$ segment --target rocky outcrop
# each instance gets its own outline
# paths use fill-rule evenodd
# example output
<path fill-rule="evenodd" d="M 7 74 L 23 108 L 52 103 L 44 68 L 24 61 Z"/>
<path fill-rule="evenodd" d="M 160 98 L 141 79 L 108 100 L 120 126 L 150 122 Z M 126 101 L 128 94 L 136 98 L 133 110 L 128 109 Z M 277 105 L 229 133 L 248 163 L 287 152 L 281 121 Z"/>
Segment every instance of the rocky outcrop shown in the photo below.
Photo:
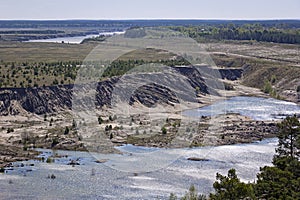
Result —
<path fill-rule="evenodd" d="M 0 103 L 1 101 L 0 111 L 1 115 L 10 115 L 8 114 L 15 115 L 22 114 L 26 112 L 41 114 L 55 112 L 59 111 L 63 109 L 67 109 L 71 108 L 71 100 L 72 92 L 71 94 L 72 85 L 65 85 L 63 86 L 54 86 L 35 88 L 17 88 L 1 89 L 0 94 Z"/>
<path fill-rule="evenodd" d="M 234 81 L 241 78 L 243 73 L 243 69 L 219 69 L 219 72 L 222 78 L 222 79 L 226 79 L 229 80 Z"/>
<path fill-rule="evenodd" d="M 151 83 L 143 85 L 139 87 L 135 90 L 130 98 L 129 104 L 131 105 L 135 102 L 138 102 L 148 107 L 152 107 L 156 105 L 156 104 L 169 105 L 173 106 L 181 101 L 190 102 L 197 102 L 197 93 L 208 94 L 208 88 L 204 79 L 202 75 L 196 68 L 192 66 L 188 66 L 184 67 L 173 67 L 172 70 L 173 70 L 171 74 L 168 73 L 157 76 L 159 77 L 152 76 L 154 77 Z"/>
<path fill-rule="evenodd" d="M 198 69 L 192 66 L 190 67 L 175 67 L 174 69 L 178 71 L 179 73 L 188 78 L 188 81 L 193 88 L 199 88 L 199 91 L 206 94 L 208 93 L 208 88 L 205 82 L 203 75 Z"/>
<path fill-rule="evenodd" d="M 133 105 L 135 102 L 139 102 L 148 107 L 151 107 L 159 103 L 163 104 L 173 105 L 180 102 L 177 98 L 175 93 L 168 88 L 160 85 L 158 84 L 152 83 L 154 84 L 145 85 L 141 87 L 134 93 L 130 99 L 129 105 Z"/>
<path fill-rule="evenodd" d="M 210 125 L 205 126 L 201 123 L 198 128 L 198 133 L 193 139 L 191 146 L 212 145 L 221 145 L 243 143 L 249 143 L 255 141 L 259 141 L 265 138 L 270 138 L 275 137 L 278 131 L 278 128 L 276 123 L 272 121 L 263 121 L 245 120 L 247 119 L 241 120 L 237 120 L 234 118 L 225 122 L 226 125 L 219 126 L 219 129 L 214 130 L 214 132 L 210 129 Z M 230 116 L 231 114 L 226 115 Z"/>

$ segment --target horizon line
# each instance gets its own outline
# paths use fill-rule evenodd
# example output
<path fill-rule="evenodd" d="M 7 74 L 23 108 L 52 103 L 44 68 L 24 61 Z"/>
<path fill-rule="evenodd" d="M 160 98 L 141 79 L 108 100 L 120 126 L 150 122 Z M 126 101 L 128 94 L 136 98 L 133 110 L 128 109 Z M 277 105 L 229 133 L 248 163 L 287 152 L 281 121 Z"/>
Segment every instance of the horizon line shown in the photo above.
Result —
<path fill-rule="evenodd" d="M 87 21 L 130 21 L 147 20 L 151 21 L 160 20 L 193 20 L 198 21 L 196 20 L 219 21 L 274 21 L 279 20 L 277 21 L 288 20 L 292 20 L 296 21 L 300 20 L 300 18 L 252 18 L 101 18 L 98 19 L 94 18 L 65 18 L 55 19 L 51 18 L 53 19 L 0 19 L 0 21 L 74 21 L 78 20 Z"/>

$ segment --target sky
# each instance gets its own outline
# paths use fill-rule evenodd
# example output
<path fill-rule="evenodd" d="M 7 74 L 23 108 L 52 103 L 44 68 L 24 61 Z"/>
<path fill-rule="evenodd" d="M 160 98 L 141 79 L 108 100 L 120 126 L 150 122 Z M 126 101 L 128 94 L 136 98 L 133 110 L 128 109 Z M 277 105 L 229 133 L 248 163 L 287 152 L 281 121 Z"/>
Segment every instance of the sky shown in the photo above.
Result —
<path fill-rule="evenodd" d="M 4 20 L 15 19 L 300 19 L 300 0 L 211 0 L 125 0 L 0 0 L 0 19 Z"/>

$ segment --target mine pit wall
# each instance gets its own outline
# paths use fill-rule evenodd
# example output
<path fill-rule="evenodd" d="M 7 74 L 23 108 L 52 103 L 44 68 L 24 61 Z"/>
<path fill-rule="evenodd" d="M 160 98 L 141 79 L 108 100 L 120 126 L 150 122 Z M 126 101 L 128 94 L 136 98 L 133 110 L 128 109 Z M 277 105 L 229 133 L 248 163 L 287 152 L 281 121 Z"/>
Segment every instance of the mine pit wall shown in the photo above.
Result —
<path fill-rule="evenodd" d="M 73 85 L 60 85 L 58 86 L 35 87 L 31 88 L 4 88 L 0 89 L 0 115 L 4 116 L 7 115 L 21 115 L 25 113 L 32 113 L 40 115 L 47 113 L 53 113 L 65 110 L 68 110 L 72 108 L 72 91 Z M 153 104 L 163 102 L 178 102 L 173 92 L 169 92 L 164 95 L 159 95 L 155 94 L 156 91 L 160 91 L 162 90 L 161 86 L 152 84 L 147 94 L 148 101 L 145 100 L 145 88 L 141 88 L 141 90 L 136 92 L 134 97 L 129 100 L 132 101 L 143 101 L 144 98 L 146 106 L 153 106 Z M 96 107 L 100 107 L 111 104 L 111 97 L 114 86 L 118 81 L 120 77 L 114 77 L 98 83 L 97 89 L 96 102 Z M 179 67 L 175 69 L 182 75 L 186 77 L 191 87 L 200 89 L 200 93 L 207 94 L 208 92 L 207 87 L 201 73 L 193 67 Z M 219 72 L 223 79 L 236 80 L 242 77 L 243 69 L 220 69 Z"/>

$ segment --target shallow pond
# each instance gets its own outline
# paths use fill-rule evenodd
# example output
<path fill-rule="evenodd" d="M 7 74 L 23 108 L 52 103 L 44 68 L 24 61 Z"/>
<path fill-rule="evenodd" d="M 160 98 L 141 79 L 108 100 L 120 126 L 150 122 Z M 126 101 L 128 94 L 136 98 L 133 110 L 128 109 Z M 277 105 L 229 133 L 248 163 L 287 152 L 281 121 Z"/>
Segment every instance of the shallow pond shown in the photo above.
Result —
<path fill-rule="evenodd" d="M 187 116 L 195 117 L 208 116 L 213 116 L 221 114 L 232 113 L 237 113 L 246 116 L 250 117 L 255 120 L 275 120 L 284 118 L 287 116 L 295 114 L 300 114 L 300 106 L 294 103 L 275 99 L 271 98 L 249 97 L 243 96 L 233 97 L 226 100 L 222 100 L 215 103 L 211 105 L 195 109 L 184 111 L 183 114 Z"/>
<path fill-rule="evenodd" d="M 243 181 L 254 181 L 260 166 L 270 165 L 277 141 L 276 139 L 267 139 L 262 141 L 250 144 L 228 145 L 216 147 L 208 147 L 188 149 L 177 149 L 176 151 L 169 149 L 156 149 L 127 145 L 118 148 L 126 154 L 122 155 L 111 154 L 109 155 L 97 155 L 86 152 L 41 150 L 41 156 L 46 158 L 53 154 L 68 155 L 60 158 L 55 158 L 54 163 L 50 163 L 34 161 L 30 161 L 19 163 L 14 163 L 15 167 L 0 176 L 0 189 L 1 199 L 153 199 L 157 198 L 166 200 L 171 192 L 182 196 L 191 184 L 195 185 L 200 193 L 208 193 L 212 190 L 212 186 L 217 172 L 225 174 L 231 168 L 236 168 L 239 176 Z M 155 170 L 146 170 L 143 172 L 135 172 L 127 169 L 129 162 L 133 168 L 140 165 L 146 169 L 150 163 L 156 163 L 159 156 L 167 153 L 176 154 L 176 159 L 171 163 Z M 205 158 L 205 161 L 190 161 L 186 159 L 189 157 L 196 157 Z M 94 162 L 100 158 L 108 158 L 109 160 L 105 163 L 100 163 Z M 80 165 L 71 166 L 67 164 L 72 160 L 76 160 Z M 49 178 L 53 173 L 56 178 L 54 179 Z M 158 154 L 153 154 L 153 152 L 161 152 Z M 150 162 L 143 163 L 146 159 Z"/>

